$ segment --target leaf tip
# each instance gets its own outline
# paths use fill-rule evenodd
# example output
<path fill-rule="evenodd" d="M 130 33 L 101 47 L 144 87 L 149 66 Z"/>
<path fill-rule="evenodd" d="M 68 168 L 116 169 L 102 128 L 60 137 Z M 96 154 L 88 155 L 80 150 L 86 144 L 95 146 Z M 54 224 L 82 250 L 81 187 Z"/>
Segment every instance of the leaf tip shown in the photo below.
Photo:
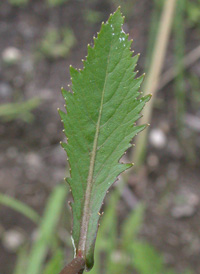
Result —
<path fill-rule="evenodd" d="M 147 102 L 152 98 L 153 94 L 151 93 L 149 94 L 145 96 L 143 96 L 147 99 L 146 102 Z"/>

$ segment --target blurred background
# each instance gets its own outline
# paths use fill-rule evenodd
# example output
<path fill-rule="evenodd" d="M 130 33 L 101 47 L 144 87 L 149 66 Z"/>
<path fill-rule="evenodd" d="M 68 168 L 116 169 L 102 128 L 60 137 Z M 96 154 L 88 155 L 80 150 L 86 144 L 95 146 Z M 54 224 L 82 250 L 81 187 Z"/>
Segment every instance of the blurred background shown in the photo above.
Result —
<path fill-rule="evenodd" d="M 0 7 L 0 274 L 57 274 L 73 257 L 73 249 L 70 238 L 71 222 L 71 215 L 67 202 L 72 199 L 63 179 L 68 175 L 66 156 L 59 143 L 64 137 L 57 107 L 64 109 L 64 102 L 59 89 L 70 84 L 69 64 L 82 69 L 82 60 L 87 54 L 87 44 L 93 42 L 93 36 L 100 28 L 101 22 L 107 20 L 110 14 L 120 5 L 122 13 L 126 16 L 124 30 L 130 34 L 135 53 L 141 53 L 138 66 L 139 74 L 146 72 L 146 80 L 158 61 L 161 71 L 156 88 L 147 85 L 144 89 L 154 93 L 152 104 L 152 116 L 146 117 L 150 124 L 147 139 L 139 143 L 140 136 L 134 141 L 136 145 L 133 152 L 146 148 L 145 152 L 130 174 L 128 182 L 115 184 L 105 199 L 105 213 L 101 220 L 95 254 L 95 267 L 90 273 L 94 274 L 107 273 L 111 274 L 134 273 L 145 274 L 200 273 L 200 220 L 200 96 L 200 0 L 177 0 L 170 18 L 172 23 L 168 30 L 170 36 L 163 40 L 164 29 L 159 30 L 167 4 L 170 0 L 86 0 L 0 0 Z M 158 57 L 161 51 L 157 37 L 158 32 L 161 37 L 160 41 L 165 41 L 166 53 L 163 61 Z M 127 158 L 138 158 L 129 151 Z"/>

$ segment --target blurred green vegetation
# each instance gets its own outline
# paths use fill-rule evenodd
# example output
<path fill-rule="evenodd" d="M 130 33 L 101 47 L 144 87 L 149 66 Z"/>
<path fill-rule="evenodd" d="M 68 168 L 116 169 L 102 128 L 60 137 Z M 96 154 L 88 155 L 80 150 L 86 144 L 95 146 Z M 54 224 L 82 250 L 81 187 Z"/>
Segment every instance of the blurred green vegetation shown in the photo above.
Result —
<path fill-rule="evenodd" d="M 22 7 L 29 3 L 30 0 L 7 0 L 10 4 L 15 6 Z M 46 0 L 47 5 L 50 7 L 55 7 L 63 4 L 69 0 Z"/>
<path fill-rule="evenodd" d="M 119 219 L 118 213 L 118 209 L 120 197 L 120 192 L 118 189 L 113 191 L 106 206 L 106 211 L 101 220 L 96 244 L 95 255 L 95 264 L 90 273 L 93 274 L 107 273 L 108 274 L 113 273 L 117 274 L 128 273 L 132 274 L 136 272 L 142 274 L 176 274 L 173 270 L 166 268 L 163 256 L 149 243 L 139 235 L 143 225 L 145 210 L 145 206 L 140 204 L 123 220 Z M 36 219 L 37 213 L 26 205 L 8 196 L 1 194 L 0 199 L 0 203 L 9 207 L 19 212 L 34 221 L 38 227 L 38 232 L 35 240 L 31 246 L 29 242 L 20 247 L 18 254 L 18 259 L 13 274 L 48 274 L 57 273 L 61 270 L 65 263 L 65 248 L 70 246 L 65 244 L 60 240 L 59 233 L 61 224 L 62 212 L 67 209 L 64 206 L 67 195 L 67 188 L 65 183 L 57 186 L 52 190 L 42 217 Z M 188 274 L 193 272 L 184 272 Z M 26 213 L 31 212 L 31 214 Z"/>
<path fill-rule="evenodd" d="M 142 228 L 144 219 L 145 207 L 143 204 L 139 204 L 136 209 L 129 213 L 124 221 L 118 219 L 117 208 L 120 196 L 118 191 L 114 191 L 111 196 L 104 215 L 101 221 L 97 239 L 95 254 L 95 263 L 94 267 L 91 271 L 91 274 L 107 273 L 105 274 L 113 273 L 117 274 L 126 273 L 154 274 L 161 273 L 175 273 L 165 267 L 163 256 L 149 243 L 141 237 L 138 236 Z M 104 263 L 101 258 L 106 258 Z M 120 233 L 118 232 L 120 228 Z"/>
<path fill-rule="evenodd" d="M 187 0 L 186 5 L 186 11 L 188 19 L 188 22 L 191 27 L 195 27 L 196 26 L 200 27 L 200 0 L 190 1 L 192 0 Z"/>
<path fill-rule="evenodd" d="M 52 7 L 55 7 L 60 5 L 68 1 L 69 0 L 46 0 L 47 4 Z"/>
<path fill-rule="evenodd" d="M 176 119 L 177 127 L 180 134 L 183 127 L 183 122 L 184 114 L 186 110 L 186 95 L 185 74 L 185 70 L 184 66 L 183 61 L 185 54 L 185 24 L 184 15 L 186 8 L 186 2 L 187 1 L 183 0 L 177 2 L 177 6 L 174 21 L 174 44 L 175 64 L 175 68 L 177 71 L 177 76 L 175 79 L 174 86 L 176 102 Z"/>
<path fill-rule="evenodd" d="M 191 97 L 189 98 L 191 105 L 192 103 L 192 108 L 197 111 L 199 109 L 200 99 L 200 80 L 198 76 L 194 74 L 189 74 L 188 77 L 188 79 L 192 93 L 191 91 Z"/>
<path fill-rule="evenodd" d="M 29 247 L 30 243 L 26 243 L 25 245 L 21 247 L 18 253 L 18 259 L 15 267 L 14 274 L 20 274 L 24 273 L 31 274 L 47 274 L 58 273 L 61 269 L 63 265 L 63 259 L 64 255 L 63 248 L 59 244 L 57 229 L 63 209 L 67 193 L 67 188 L 65 184 L 60 184 L 53 189 L 48 200 L 42 217 L 40 218 L 38 223 L 37 213 L 26 205 L 4 194 L 1 194 L 0 199 L 0 204 L 5 205 L 15 210 L 34 221 L 38 225 L 37 234 L 36 238 L 31 247 Z M 46 263 L 47 254 L 51 259 Z"/>
<path fill-rule="evenodd" d="M 16 119 L 20 119 L 28 123 L 33 121 L 34 117 L 34 115 L 30 112 L 33 110 L 38 107 L 41 103 L 41 99 L 35 97 L 24 102 L 20 102 L 1 104 L 0 107 L 0 120 L 4 121 L 5 122 L 11 121 Z"/>
<path fill-rule="evenodd" d="M 97 23 L 101 21 L 103 17 L 103 13 L 95 10 L 88 9 L 84 11 L 83 14 L 84 18 L 86 21 L 87 22 L 91 24 L 93 24 Z"/>
<path fill-rule="evenodd" d="M 133 14 L 134 5 L 137 0 L 123 0 L 125 1 L 119 0 L 110 0 L 110 1 L 114 6 L 116 10 L 119 7 L 117 6 L 121 6 L 123 13 L 127 19 L 128 18 Z"/>
<path fill-rule="evenodd" d="M 26 5 L 29 1 L 30 0 L 8 0 L 8 1 L 11 5 L 18 6 L 22 6 Z"/>
<path fill-rule="evenodd" d="M 173 44 L 169 46 L 173 55 L 173 64 L 168 69 L 164 69 L 164 71 L 170 74 L 173 70 L 173 75 L 169 82 L 166 82 L 165 85 L 172 81 L 173 83 L 174 99 L 175 105 L 170 109 L 173 111 L 175 119 L 173 121 L 175 125 L 177 138 L 184 151 L 185 160 L 189 163 L 195 163 L 196 159 L 192 156 L 195 149 L 195 137 L 190 147 L 185 150 L 186 143 L 188 142 L 188 138 L 185 134 L 186 125 L 185 120 L 186 114 L 191 111 L 189 104 L 191 94 L 188 93 L 188 81 L 189 79 L 187 70 L 189 66 L 187 62 L 191 65 L 190 60 L 185 61 L 186 55 L 186 34 L 191 27 L 194 27 L 198 34 L 200 27 L 197 13 L 199 13 L 200 7 L 200 0 L 193 1 L 187 0 L 176 1 L 174 17 L 172 18 L 173 23 L 172 27 L 173 31 L 172 40 L 170 36 L 169 44 Z M 148 79 L 148 75 L 152 75 L 151 67 L 152 63 L 154 50 L 156 47 L 156 38 L 158 34 L 159 25 L 161 25 L 162 9 L 164 12 L 166 0 L 153 0 L 154 5 L 151 16 L 146 54 L 145 69 L 147 73 L 146 79 Z M 144 140 L 139 143 L 136 137 L 136 147 L 135 154 L 140 166 L 144 163 L 146 157 L 145 153 L 146 143 L 148 139 L 140 136 L 139 140 Z M 147 104 L 145 109 L 146 113 L 151 112 L 151 104 Z M 196 53 L 196 59 L 192 56 L 194 64 L 199 58 L 199 53 Z M 196 88 L 200 89 L 200 81 L 196 80 L 195 83 Z M 197 101 L 199 102 L 200 92 L 195 93 L 197 97 Z M 160 70 L 160 79 L 157 81 L 162 80 L 162 74 Z M 148 92 L 152 92 L 150 86 Z M 142 90 L 145 85 L 143 83 Z M 135 163 L 135 158 L 132 159 Z M 142 161 L 138 161 L 139 158 Z M 153 97 L 155 100 L 155 95 Z M 160 102 L 162 103 L 162 98 Z M 163 89 L 162 83 L 161 85 Z"/>
<path fill-rule="evenodd" d="M 44 56 L 50 59 L 63 58 L 67 56 L 74 45 L 75 45 L 76 41 L 73 31 L 69 28 L 65 28 L 63 29 L 48 29 L 45 34 L 43 39 L 38 47 L 38 51 L 40 52 L 41 56 Z"/>

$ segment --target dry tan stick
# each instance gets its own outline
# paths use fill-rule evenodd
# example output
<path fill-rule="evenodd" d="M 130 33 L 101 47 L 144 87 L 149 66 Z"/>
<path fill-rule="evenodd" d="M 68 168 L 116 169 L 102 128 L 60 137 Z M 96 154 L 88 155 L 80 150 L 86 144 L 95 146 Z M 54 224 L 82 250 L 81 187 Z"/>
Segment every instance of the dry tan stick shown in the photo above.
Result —
<path fill-rule="evenodd" d="M 143 116 L 140 121 L 140 124 L 147 124 L 151 120 L 153 105 L 160 75 L 163 65 L 165 57 L 171 29 L 176 3 L 176 0 L 165 0 L 165 2 L 162 13 L 157 37 L 155 45 L 153 52 L 152 60 L 149 71 L 143 86 L 143 91 L 144 95 L 149 94 L 147 93 L 152 93 L 152 98 L 144 109 Z M 137 166 L 141 165 L 142 163 L 145 151 L 147 134 L 147 129 L 145 131 L 139 134 L 136 138 L 136 147 L 134 153 L 132 157 Z"/>
<path fill-rule="evenodd" d="M 162 89 L 177 76 L 179 72 L 173 67 L 169 69 L 164 73 L 163 74 L 160 78 L 159 84 L 157 90 L 158 91 Z M 183 66 L 186 68 L 190 67 L 192 65 L 199 59 L 200 59 L 200 45 L 187 54 L 183 60 Z"/>

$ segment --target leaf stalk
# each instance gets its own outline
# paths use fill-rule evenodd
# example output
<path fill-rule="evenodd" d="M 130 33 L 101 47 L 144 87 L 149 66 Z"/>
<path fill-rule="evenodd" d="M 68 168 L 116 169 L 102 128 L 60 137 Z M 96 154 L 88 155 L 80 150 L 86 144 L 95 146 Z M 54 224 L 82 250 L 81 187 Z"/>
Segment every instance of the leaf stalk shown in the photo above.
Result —
<path fill-rule="evenodd" d="M 82 258 L 75 258 L 58 274 L 82 274 L 85 268 L 85 260 Z"/>

